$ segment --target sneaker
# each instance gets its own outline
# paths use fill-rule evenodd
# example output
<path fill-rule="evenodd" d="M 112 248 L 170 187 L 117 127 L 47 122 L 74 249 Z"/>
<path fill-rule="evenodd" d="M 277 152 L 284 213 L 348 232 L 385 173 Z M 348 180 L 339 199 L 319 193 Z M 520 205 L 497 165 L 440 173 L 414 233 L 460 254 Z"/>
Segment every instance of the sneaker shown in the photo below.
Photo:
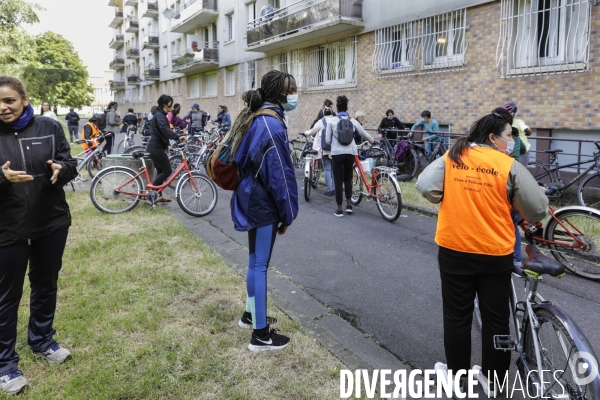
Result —
<path fill-rule="evenodd" d="M 250 344 L 248 346 L 249 351 L 257 352 L 267 350 L 280 350 L 285 348 L 290 342 L 290 338 L 286 336 L 278 334 L 276 329 L 271 329 L 269 326 L 269 333 L 264 337 L 260 337 L 256 336 L 253 332 Z"/>
<path fill-rule="evenodd" d="M 15 394 L 19 393 L 28 385 L 27 381 L 20 370 L 16 370 L 0 377 L 0 391 L 9 394 Z"/>
<path fill-rule="evenodd" d="M 248 329 L 253 327 L 252 322 L 252 314 L 250 313 L 245 311 L 238 323 L 238 325 L 242 328 Z M 273 317 L 267 316 L 267 325 L 273 325 L 277 324 L 278 320 L 277 319 Z"/>
<path fill-rule="evenodd" d="M 346 213 L 350 214 L 354 213 L 353 212 L 352 206 L 348 205 L 346 207 Z"/>
<path fill-rule="evenodd" d="M 339 210 L 341 211 L 335 211 L 334 214 L 336 217 L 342 217 L 344 216 L 343 211 Z"/>
<path fill-rule="evenodd" d="M 481 371 L 481 367 L 477 365 L 474 365 L 472 369 L 476 372 L 476 376 L 486 395 L 491 398 L 495 398 L 496 396 L 496 392 L 493 384 L 491 385 L 490 386 L 487 378 Z"/>
<path fill-rule="evenodd" d="M 34 352 L 34 356 L 37 358 L 41 358 L 46 360 L 52 364 L 60 364 L 71 358 L 71 354 L 66 348 L 62 347 L 57 343 L 54 344 L 44 352 Z"/>
<path fill-rule="evenodd" d="M 326 191 L 324 194 L 329 197 L 332 197 L 334 195 L 334 191 Z"/>
<path fill-rule="evenodd" d="M 438 370 L 442 375 L 445 381 L 448 381 L 448 369 L 446 364 L 439 362 L 437 362 L 434 367 L 434 371 L 435 371 L 437 375 Z M 453 380 L 452 395 L 453 396 L 459 391 L 464 394 L 464 387 L 462 381 L 460 381 L 459 386 L 456 386 L 456 382 L 454 381 Z"/>

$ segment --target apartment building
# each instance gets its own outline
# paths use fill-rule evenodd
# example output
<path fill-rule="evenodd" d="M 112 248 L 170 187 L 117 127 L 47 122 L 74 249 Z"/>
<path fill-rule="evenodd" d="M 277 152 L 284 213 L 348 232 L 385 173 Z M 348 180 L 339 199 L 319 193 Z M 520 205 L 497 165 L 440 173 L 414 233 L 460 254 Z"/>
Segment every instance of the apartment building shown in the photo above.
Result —
<path fill-rule="evenodd" d="M 112 66 L 118 75 L 113 83 L 116 100 L 145 113 L 162 93 L 168 93 L 187 110 L 193 102 L 214 116 L 218 104 L 226 104 L 234 118 L 243 105 L 240 98 L 244 91 L 255 87 L 264 73 L 273 69 L 286 70 L 295 76 L 301 93 L 299 108 L 288 114 L 291 137 L 308 128 L 325 99 L 344 94 L 350 99 L 350 112 L 361 110 L 367 113 L 367 127 L 377 127 L 389 107 L 406 123 L 416 122 L 422 110 L 430 110 L 443 128 L 456 132 L 466 132 L 474 120 L 508 101 L 516 101 L 521 116 L 539 136 L 590 138 L 600 138 L 600 117 L 596 100 L 600 92 L 600 79 L 594 67 L 600 47 L 598 6 L 594 0 L 389 0 L 114 0 L 115 18 L 110 22 L 116 33 L 111 46 L 117 51 Z"/>

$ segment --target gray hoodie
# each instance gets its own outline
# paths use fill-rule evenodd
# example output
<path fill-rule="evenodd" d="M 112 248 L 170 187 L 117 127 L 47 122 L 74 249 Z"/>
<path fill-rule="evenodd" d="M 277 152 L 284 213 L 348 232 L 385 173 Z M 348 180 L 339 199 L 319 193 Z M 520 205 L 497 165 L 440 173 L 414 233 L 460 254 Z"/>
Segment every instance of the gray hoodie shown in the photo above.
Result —
<path fill-rule="evenodd" d="M 340 120 L 340 116 L 336 116 L 328 119 L 326 134 L 326 142 L 331 144 L 331 156 L 337 155 L 346 154 L 358 155 L 357 148 L 354 140 L 348 145 L 345 146 L 340 144 L 337 139 L 337 125 Z M 351 121 L 359 135 L 371 144 L 374 142 L 374 139 L 365 131 L 357 120 L 351 118 Z"/>

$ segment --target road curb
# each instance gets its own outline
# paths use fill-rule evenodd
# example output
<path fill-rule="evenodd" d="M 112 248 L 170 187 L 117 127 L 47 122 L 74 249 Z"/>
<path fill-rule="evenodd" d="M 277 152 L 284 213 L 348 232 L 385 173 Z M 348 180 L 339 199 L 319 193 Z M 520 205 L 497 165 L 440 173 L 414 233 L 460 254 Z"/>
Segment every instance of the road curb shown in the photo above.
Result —
<path fill-rule="evenodd" d="M 402 208 L 408 211 L 409 211 L 417 213 L 422 214 L 429 217 L 436 218 L 438 217 L 438 211 L 430 209 L 420 206 L 407 203 L 403 203 Z"/>

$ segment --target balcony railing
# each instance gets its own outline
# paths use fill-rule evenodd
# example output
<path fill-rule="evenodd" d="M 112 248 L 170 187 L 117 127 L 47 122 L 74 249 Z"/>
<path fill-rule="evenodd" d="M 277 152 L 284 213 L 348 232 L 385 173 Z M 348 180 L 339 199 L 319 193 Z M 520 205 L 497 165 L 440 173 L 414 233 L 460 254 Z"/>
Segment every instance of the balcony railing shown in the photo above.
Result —
<path fill-rule="evenodd" d="M 141 83 L 141 79 L 138 73 L 133 73 L 127 76 L 127 83 L 130 84 L 134 85 L 138 85 Z"/>
<path fill-rule="evenodd" d="M 136 59 L 140 57 L 140 51 L 138 47 L 129 47 L 128 49 L 127 47 L 126 54 L 127 58 L 132 59 Z"/>
<path fill-rule="evenodd" d="M 213 68 L 215 64 L 219 64 L 218 41 L 212 42 L 193 42 L 197 44 L 192 47 L 177 53 L 173 55 L 172 64 L 172 72 L 192 72 Z"/>
<path fill-rule="evenodd" d="M 160 68 L 149 67 L 145 69 L 144 74 L 144 79 L 147 80 L 160 80 Z"/>
<path fill-rule="evenodd" d="M 158 1 L 152 1 L 148 0 L 147 4 L 147 8 L 143 15 L 142 16 L 146 18 L 154 18 L 158 17 L 159 13 Z"/>
<path fill-rule="evenodd" d="M 109 45 L 110 48 L 114 49 L 118 49 L 123 46 L 124 42 L 124 35 L 122 34 L 116 34 L 111 41 Z"/>
<path fill-rule="evenodd" d="M 363 18 L 362 7 L 363 0 L 300 0 L 288 6 L 266 14 L 252 21 L 247 23 L 247 43 L 249 47 L 266 40 L 293 34 L 300 33 L 303 29 L 307 32 L 317 29 L 321 26 L 325 26 L 329 23 L 341 23 L 345 21 L 351 22 L 356 21 L 361 22 Z"/>
<path fill-rule="evenodd" d="M 144 37 L 142 50 L 147 49 L 158 49 L 160 43 L 158 34 L 149 34 Z"/>
<path fill-rule="evenodd" d="M 125 65 L 125 61 L 124 59 L 120 57 L 117 57 L 113 59 L 113 60 L 110 64 L 110 69 L 115 70 L 117 70 L 124 67 Z"/>
<path fill-rule="evenodd" d="M 133 33 L 138 32 L 139 30 L 139 21 L 136 19 L 132 18 L 128 18 L 127 20 L 126 27 L 126 32 Z"/>
<path fill-rule="evenodd" d="M 115 14 L 113 18 L 113 19 L 109 25 L 110 27 L 115 28 L 119 26 L 123 21 L 123 11 L 117 8 L 115 8 Z"/>
<path fill-rule="evenodd" d="M 121 90 L 125 89 L 125 81 L 121 80 L 117 81 L 112 81 L 110 85 L 110 90 L 113 91 Z"/>
<path fill-rule="evenodd" d="M 218 18 L 218 0 L 188 0 L 186 3 L 175 11 L 174 15 L 177 19 L 173 23 L 171 30 L 172 32 L 183 33 L 188 33 L 194 30 L 198 27 L 214 21 Z"/>

